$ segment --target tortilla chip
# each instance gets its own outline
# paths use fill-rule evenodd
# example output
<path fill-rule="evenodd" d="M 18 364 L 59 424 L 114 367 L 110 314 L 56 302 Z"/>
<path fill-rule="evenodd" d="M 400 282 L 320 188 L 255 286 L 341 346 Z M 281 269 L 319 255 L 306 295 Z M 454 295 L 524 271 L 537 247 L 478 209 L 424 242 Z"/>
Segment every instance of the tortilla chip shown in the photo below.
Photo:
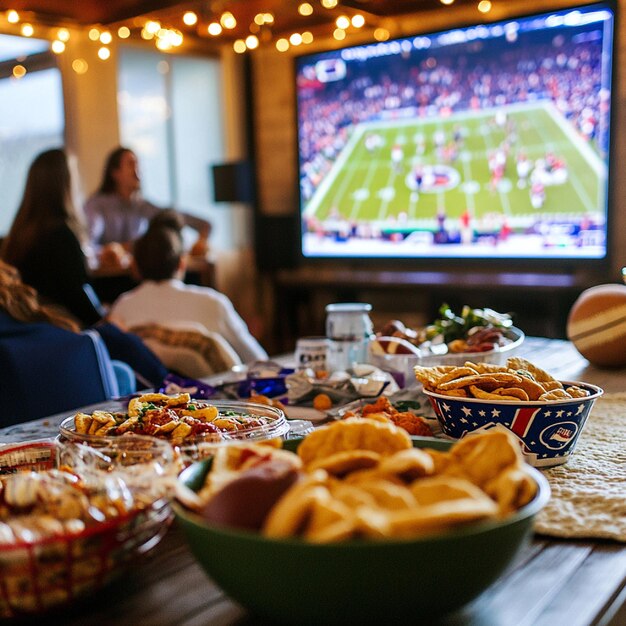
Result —
<path fill-rule="evenodd" d="M 505 372 L 482 374 L 466 376 L 438 385 L 437 389 L 449 390 L 474 385 L 480 386 L 481 388 L 494 389 L 505 384 L 518 383 L 520 379 L 519 376 Z"/>
<path fill-rule="evenodd" d="M 439 387 L 446 383 L 466 376 L 470 376 L 478 374 L 477 370 L 471 367 L 464 366 L 462 367 L 458 367 L 447 373 L 439 377 L 437 381 L 437 386 Z"/>
<path fill-rule="evenodd" d="M 308 465 L 307 470 L 312 471 L 316 469 L 322 469 L 334 476 L 342 476 L 357 470 L 372 468 L 378 465 L 381 455 L 375 452 L 368 450 L 349 450 L 347 451 L 339 452 L 323 457 L 312 462 Z"/>
<path fill-rule="evenodd" d="M 555 389 L 550 391 L 546 392 L 539 397 L 539 400 L 544 401 L 570 399 L 571 397 L 565 390 L 561 389 Z"/>
<path fill-rule="evenodd" d="M 465 389 L 459 389 L 441 390 L 437 389 L 436 392 L 441 395 L 449 396 L 454 397 L 469 397 L 469 395 Z"/>
<path fill-rule="evenodd" d="M 492 393 L 497 395 L 517 398 L 518 400 L 525 401 L 529 401 L 529 396 L 524 389 L 517 387 L 503 387 L 495 389 Z"/>
<path fill-rule="evenodd" d="M 524 359 L 519 357 L 509 357 L 506 363 L 507 368 L 514 370 L 525 370 L 531 374 L 535 381 L 540 382 L 547 382 L 555 380 L 553 377 L 544 370 Z"/>
<path fill-rule="evenodd" d="M 574 385 L 567 388 L 566 391 L 572 398 L 579 398 L 586 397 L 591 395 L 589 391 Z"/>

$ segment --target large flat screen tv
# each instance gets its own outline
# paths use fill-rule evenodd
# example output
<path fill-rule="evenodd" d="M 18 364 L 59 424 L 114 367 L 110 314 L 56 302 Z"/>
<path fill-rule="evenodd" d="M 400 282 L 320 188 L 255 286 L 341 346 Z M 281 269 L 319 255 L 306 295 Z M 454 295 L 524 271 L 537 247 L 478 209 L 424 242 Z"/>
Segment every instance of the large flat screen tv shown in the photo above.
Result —
<path fill-rule="evenodd" d="M 611 102 L 614 53 L 615 4 L 600 2 L 563 10 L 339 49 L 300 56 L 295 59 L 298 137 L 301 249 L 304 259 L 448 259 L 460 261 L 547 260 L 550 265 L 605 262 L 607 258 L 610 211 Z"/>

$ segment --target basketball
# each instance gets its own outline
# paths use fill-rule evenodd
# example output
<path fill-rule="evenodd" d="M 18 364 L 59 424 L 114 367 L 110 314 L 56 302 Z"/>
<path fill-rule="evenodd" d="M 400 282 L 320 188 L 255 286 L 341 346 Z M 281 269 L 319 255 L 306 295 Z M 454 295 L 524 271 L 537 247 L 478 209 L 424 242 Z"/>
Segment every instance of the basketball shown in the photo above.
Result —
<path fill-rule="evenodd" d="M 567 335 L 581 354 L 593 364 L 604 367 L 618 367 L 626 365 L 626 285 L 614 284 L 606 284 L 593 287 L 584 291 L 573 304 L 567 319 Z"/>

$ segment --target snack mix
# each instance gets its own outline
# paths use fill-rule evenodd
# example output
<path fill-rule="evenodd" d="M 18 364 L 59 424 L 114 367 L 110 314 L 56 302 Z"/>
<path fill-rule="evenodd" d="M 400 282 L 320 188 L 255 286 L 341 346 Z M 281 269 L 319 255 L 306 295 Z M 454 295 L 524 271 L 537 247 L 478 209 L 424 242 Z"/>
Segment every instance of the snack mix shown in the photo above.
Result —
<path fill-rule="evenodd" d="M 462 366 L 414 367 L 417 380 L 423 384 L 425 390 L 444 395 L 488 400 L 529 401 L 545 401 L 580 398 L 590 395 L 589 391 L 573 385 L 567 387 L 543 370 L 524 359 L 512 357 L 508 359 L 505 366 L 483 363 L 475 363 L 468 361 Z"/>
<path fill-rule="evenodd" d="M 297 454 L 256 445 L 245 446 L 237 451 L 221 449 L 208 475 L 205 487 L 181 500 L 211 523 L 252 529 L 274 538 L 297 537 L 310 542 L 324 543 L 358 539 L 374 540 L 415 537 L 456 527 L 481 520 L 502 518 L 528 503 L 536 495 L 537 485 L 523 459 L 517 442 L 507 432 L 497 431 L 470 436 L 457 443 L 448 452 L 413 448 L 409 433 L 389 422 L 362 418 L 348 418 L 317 428 L 301 442 Z M 248 515 L 244 521 L 241 516 L 251 490 L 265 501 L 252 518 Z"/>

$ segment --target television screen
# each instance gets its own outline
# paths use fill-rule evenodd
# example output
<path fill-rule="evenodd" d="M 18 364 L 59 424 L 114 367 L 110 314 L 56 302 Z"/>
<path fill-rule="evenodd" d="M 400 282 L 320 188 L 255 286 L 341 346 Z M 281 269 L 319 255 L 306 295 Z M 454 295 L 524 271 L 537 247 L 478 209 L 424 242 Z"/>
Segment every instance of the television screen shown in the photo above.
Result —
<path fill-rule="evenodd" d="M 305 258 L 399 258 L 603 260 L 607 255 L 611 97 L 615 9 L 610 1 L 559 11 L 300 56 L 295 59 L 302 253 Z"/>

